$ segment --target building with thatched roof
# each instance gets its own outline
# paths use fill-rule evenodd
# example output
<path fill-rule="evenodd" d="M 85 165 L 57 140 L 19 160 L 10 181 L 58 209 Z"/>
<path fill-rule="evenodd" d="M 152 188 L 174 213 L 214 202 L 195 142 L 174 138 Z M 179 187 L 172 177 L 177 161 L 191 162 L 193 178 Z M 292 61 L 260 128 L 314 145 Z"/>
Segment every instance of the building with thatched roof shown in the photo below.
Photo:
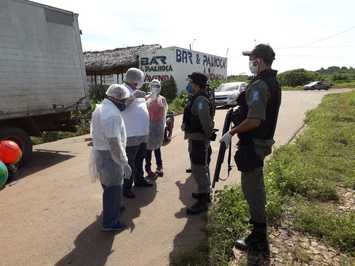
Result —
<path fill-rule="evenodd" d="M 145 74 L 145 82 L 151 82 L 154 78 L 161 81 L 174 80 L 180 93 L 186 87 L 188 75 L 194 72 L 200 72 L 206 74 L 210 80 L 223 79 L 227 78 L 227 58 L 183 48 L 175 47 L 175 46 L 163 48 L 157 44 L 153 45 L 145 45 L 95 52 L 85 52 L 84 57 L 88 79 L 88 83 L 92 85 L 108 85 L 122 82 L 126 71 L 131 67 L 136 67 L 142 69 Z"/>
<path fill-rule="evenodd" d="M 131 67 L 139 67 L 139 54 L 148 52 L 152 52 L 161 48 L 161 45 L 155 44 L 151 45 L 143 45 L 131 47 L 122 48 L 118 48 L 113 50 L 97 51 L 92 51 L 84 52 L 84 58 L 88 80 L 88 84 L 108 84 L 117 83 L 123 80 L 123 76 L 126 71 Z"/>

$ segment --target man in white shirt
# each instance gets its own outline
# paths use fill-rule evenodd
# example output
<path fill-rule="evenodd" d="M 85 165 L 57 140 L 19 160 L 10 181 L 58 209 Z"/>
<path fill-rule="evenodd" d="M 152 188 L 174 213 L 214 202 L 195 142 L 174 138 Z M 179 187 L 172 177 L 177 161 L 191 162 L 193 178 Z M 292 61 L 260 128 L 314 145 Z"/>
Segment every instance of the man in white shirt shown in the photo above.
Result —
<path fill-rule="evenodd" d="M 123 179 L 131 177 L 131 168 L 128 163 L 128 159 L 126 153 L 126 129 L 122 118 L 121 113 L 126 107 L 127 101 L 130 96 L 129 90 L 124 85 L 112 84 L 106 92 L 106 97 L 101 104 L 97 105 L 92 117 L 91 126 L 91 134 L 93 142 L 92 159 L 91 166 L 92 164 L 93 175 L 99 177 L 103 188 L 103 222 L 102 220 L 103 231 L 119 231 L 124 229 L 126 226 L 119 221 L 120 215 L 121 199 Z"/>
<path fill-rule="evenodd" d="M 144 178 L 143 163 L 146 154 L 146 150 L 149 133 L 149 115 L 146 102 L 144 97 L 145 93 L 139 90 L 142 86 L 144 82 L 144 74 L 140 69 L 134 68 L 130 68 L 126 73 L 124 86 L 129 90 L 132 96 L 129 104 L 122 114 L 125 123 L 127 134 L 127 144 L 126 151 L 129 164 L 132 169 L 132 175 L 130 179 L 125 179 L 123 191 L 123 195 L 128 198 L 134 198 L 135 196 L 131 189 L 134 181 L 135 187 L 150 187 L 154 185 Z"/>

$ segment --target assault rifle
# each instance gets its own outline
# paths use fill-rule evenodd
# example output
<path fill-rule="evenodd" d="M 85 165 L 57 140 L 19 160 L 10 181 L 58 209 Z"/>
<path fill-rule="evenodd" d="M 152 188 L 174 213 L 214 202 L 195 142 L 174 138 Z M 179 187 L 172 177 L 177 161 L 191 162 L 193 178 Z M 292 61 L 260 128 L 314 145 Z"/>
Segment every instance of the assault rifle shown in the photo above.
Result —
<path fill-rule="evenodd" d="M 224 123 L 222 134 L 222 136 L 229 131 L 232 123 L 234 124 L 234 126 L 240 123 L 241 117 L 240 119 L 241 113 L 240 106 L 235 106 L 237 107 L 232 108 L 227 112 Z M 223 141 L 220 145 L 215 169 L 214 176 L 212 184 L 212 188 L 214 188 L 216 183 L 217 182 L 221 179 L 221 180 L 225 180 L 227 179 L 222 179 L 220 177 L 221 168 L 224 160 L 226 150 L 226 146 L 224 142 Z M 231 160 L 231 154 L 232 140 L 229 146 L 228 157 L 228 179 L 231 169 L 232 171 Z"/>

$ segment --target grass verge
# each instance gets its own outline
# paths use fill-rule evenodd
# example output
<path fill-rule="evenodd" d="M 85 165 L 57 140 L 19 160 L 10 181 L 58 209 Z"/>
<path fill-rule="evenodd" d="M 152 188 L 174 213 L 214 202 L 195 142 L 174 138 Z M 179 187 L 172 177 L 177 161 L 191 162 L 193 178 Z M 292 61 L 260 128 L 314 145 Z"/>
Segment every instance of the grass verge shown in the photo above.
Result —
<path fill-rule="evenodd" d="M 297 204 L 295 215 L 295 227 L 299 230 L 306 232 L 323 239 L 333 246 L 337 247 L 342 251 L 350 253 L 353 256 L 355 256 L 355 212 L 340 212 L 334 209 L 330 206 L 325 206 L 304 202 Z"/>
<path fill-rule="evenodd" d="M 294 226 L 298 229 L 325 240 L 335 247 L 354 256 L 355 236 L 355 212 L 328 211 L 338 200 L 336 186 L 345 187 L 355 189 L 355 91 L 347 93 L 330 95 L 326 96 L 318 108 L 308 113 L 306 119 L 307 127 L 303 134 L 293 143 L 283 146 L 274 153 L 272 158 L 265 167 L 265 182 L 267 193 L 267 212 L 270 225 L 276 222 L 286 208 L 293 210 Z M 248 228 L 248 208 L 239 186 L 226 188 L 216 196 L 216 202 L 210 212 L 207 229 L 208 239 L 208 252 L 202 257 L 208 258 L 208 265 L 227 265 L 232 258 L 231 250 L 235 239 L 244 235 Z M 299 207 L 290 209 L 288 203 L 300 201 L 304 202 L 297 205 Z M 198 252 L 200 258 L 202 253 Z M 195 265 L 187 263 L 186 265 Z"/>
<path fill-rule="evenodd" d="M 346 82 L 336 82 L 333 87 L 336 88 L 355 88 L 355 81 L 350 81 Z"/>

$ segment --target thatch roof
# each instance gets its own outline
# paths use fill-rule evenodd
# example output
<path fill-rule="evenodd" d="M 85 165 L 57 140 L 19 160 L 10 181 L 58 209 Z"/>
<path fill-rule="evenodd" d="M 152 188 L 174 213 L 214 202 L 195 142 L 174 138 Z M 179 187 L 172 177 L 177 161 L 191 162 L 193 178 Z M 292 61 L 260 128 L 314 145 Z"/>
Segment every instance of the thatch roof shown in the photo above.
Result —
<path fill-rule="evenodd" d="M 118 48 L 113 50 L 97 51 L 92 51 L 84 52 L 84 59 L 86 67 L 86 72 L 89 74 L 97 73 L 95 74 L 108 74 L 121 73 L 125 72 L 128 68 L 133 67 L 138 67 L 138 54 L 148 51 L 155 50 L 162 48 L 161 45 L 155 44 L 151 45 L 145 45 L 130 47 L 122 48 Z"/>

